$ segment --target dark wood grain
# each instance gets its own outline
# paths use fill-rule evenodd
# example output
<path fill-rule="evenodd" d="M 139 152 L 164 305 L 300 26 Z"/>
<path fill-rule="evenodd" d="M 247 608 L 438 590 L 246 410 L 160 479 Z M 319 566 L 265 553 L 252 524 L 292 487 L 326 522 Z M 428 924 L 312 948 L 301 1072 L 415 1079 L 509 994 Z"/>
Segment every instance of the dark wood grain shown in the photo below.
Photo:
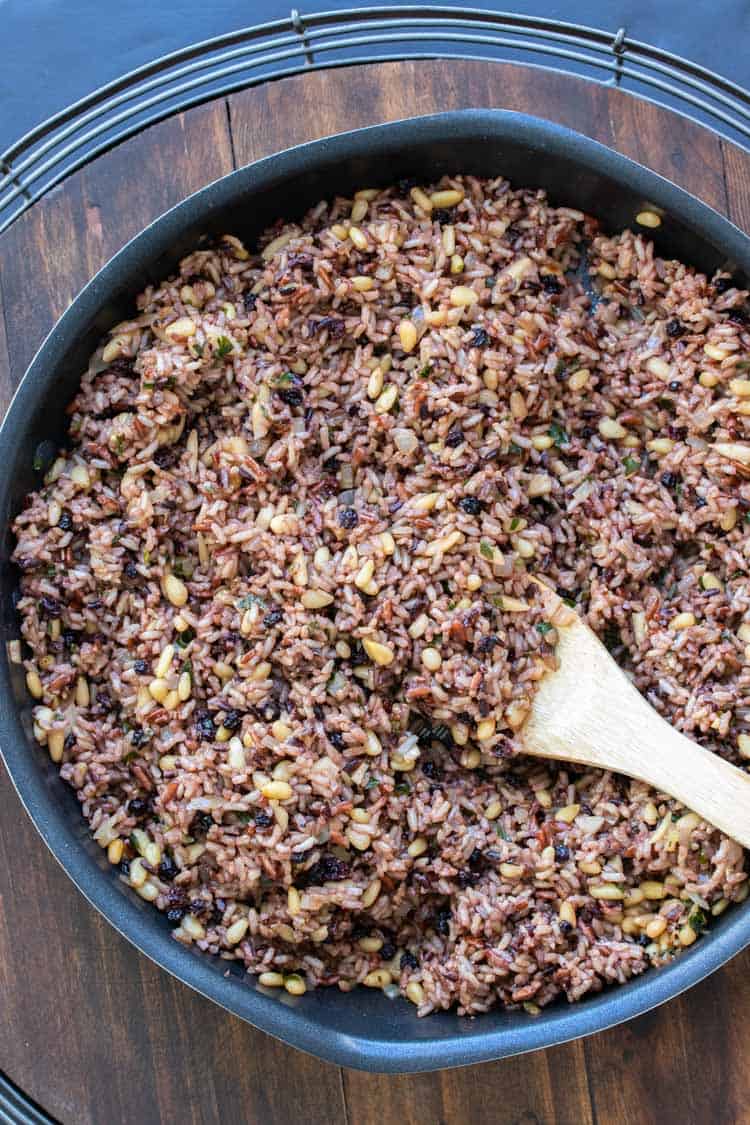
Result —
<path fill-rule="evenodd" d="M 386 1077 L 338 1070 L 291 1050 L 229 1016 L 151 966 L 89 909 L 44 849 L 21 810 L 6 778 L 0 778 L 0 1068 L 65 1123 L 235 1122 L 352 1125 L 438 1125 L 472 1121 L 480 1125 L 638 1125 L 652 1123 L 750 1122 L 750 1080 L 743 1062 L 750 1026 L 750 954 L 741 955 L 727 968 L 674 1002 L 634 1022 L 581 1042 L 481 1067 L 422 1076 Z M 174 118 L 136 137 L 71 178 L 18 221 L 0 241 L 0 406 L 4 404 L 39 342 L 84 282 L 124 241 L 171 204 L 229 169 L 299 142 L 353 127 L 461 106 L 496 106 L 534 113 L 569 125 L 653 167 L 750 229 L 750 156 L 695 124 L 616 89 L 522 66 L 453 60 L 410 62 L 314 73 L 249 90 Z"/>

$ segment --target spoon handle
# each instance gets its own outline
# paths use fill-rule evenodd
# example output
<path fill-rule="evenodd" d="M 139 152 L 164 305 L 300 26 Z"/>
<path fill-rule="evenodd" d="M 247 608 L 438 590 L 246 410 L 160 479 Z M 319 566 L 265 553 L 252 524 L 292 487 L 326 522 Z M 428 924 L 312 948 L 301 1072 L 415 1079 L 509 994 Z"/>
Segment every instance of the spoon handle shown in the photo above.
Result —
<path fill-rule="evenodd" d="M 530 716 L 521 732 L 526 751 L 533 755 L 611 769 L 645 782 L 674 797 L 745 847 L 750 847 L 750 775 L 680 734 L 647 703 L 589 628 L 578 617 L 560 629 L 556 652 L 559 669 L 540 680 Z"/>

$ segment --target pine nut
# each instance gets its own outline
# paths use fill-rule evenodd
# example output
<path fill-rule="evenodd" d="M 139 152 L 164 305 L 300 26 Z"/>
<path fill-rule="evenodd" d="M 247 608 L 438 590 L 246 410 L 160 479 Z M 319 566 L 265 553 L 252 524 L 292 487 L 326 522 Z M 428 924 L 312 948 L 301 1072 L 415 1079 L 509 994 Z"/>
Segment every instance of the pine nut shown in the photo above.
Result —
<path fill-rule="evenodd" d="M 652 901 L 660 900 L 666 897 L 666 890 L 664 884 L 657 881 L 648 880 L 641 882 L 640 887 L 647 900 Z"/>
<path fill-rule="evenodd" d="M 382 947 L 384 943 L 382 937 L 373 936 L 360 938 L 357 943 L 359 949 L 366 953 L 371 953 L 378 952 Z"/>
<path fill-rule="evenodd" d="M 650 357 L 646 364 L 647 369 L 649 373 L 664 381 L 669 381 L 672 377 L 673 370 L 670 364 L 659 357 Z"/>
<path fill-rule="evenodd" d="M 155 669 L 155 678 L 163 678 L 167 676 L 174 656 L 175 649 L 172 644 L 168 644 L 161 653 Z"/>
<path fill-rule="evenodd" d="M 615 440 L 623 438 L 627 435 L 627 430 L 618 422 L 614 419 L 605 416 L 600 421 L 598 425 L 599 432 L 601 436 L 609 440 Z"/>
<path fill-rule="evenodd" d="M 323 608 L 331 604 L 334 600 L 333 596 L 322 590 L 318 589 L 305 590 L 300 599 L 303 606 L 308 609 L 318 609 Z"/>
<path fill-rule="evenodd" d="M 394 650 L 389 646 L 376 641 L 370 638 L 365 638 L 362 642 L 363 647 L 369 658 L 376 664 L 383 666 L 387 666 L 391 664 L 395 657 Z"/>
<path fill-rule="evenodd" d="M 619 886 L 609 883 L 593 886 L 589 885 L 589 894 L 596 899 L 606 901 L 620 901 L 624 899 L 624 892 Z"/>
<path fill-rule="evenodd" d="M 378 969 L 372 971 L 365 976 L 363 982 L 364 986 L 382 989 L 388 984 L 392 983 L 392 977 L 390 972 L 385 969 Z"/>
<path fill-rule="evenodd" d="M 360 229 L 352 225 L 349 230 L 349 237 L 353 245 L 362 252 L 368 248 L 368 242 L 366 237 Z"/>
<path fill-rule="evenodd" d="M 696 941 L 698 935 L 691 925 L 688 923 L 681 927 L 678 933 L 678 939 L 681 946 L 686 947 L 692 944 Z"/>
<path fill-rule="evenodd" d="M 293 973 L 283 982 L 283 986 L 291 996 L 304 996 L 307 991 L 307 985 L 298 973 Z"/>
<path fill-rule="evenodd" d="M 421 189 L 417 187 L 411 189 L 410 196 L 415 204 L 428 214 L 430 214 L 433 206 L 430 197 Z"/>
<path fill-rule="evenodd" d="M 464 198 L 464 190 L 450 189 L 436 191 L 432 193 L 429 198 L 433 208 L 442 209 L 453 207 L 462 202 Z"/>
<path fill-rule="evenodd" d="M 190 338 L 196 334 L 197 329 L 196 325 L 190 317 L 181 317 L 164 328 L 164 334 L 171 342 L 181 342 Z"/>
<path fill-rule="evenodd" d="M 147 872 L 144 866 L 141 858 L 137 857 L 130 862 L 129 875 L 129 879 L 131 886 L 137 888 L 141 886 L 146 882 L 147 876 Z"/>
<path fill-rule="evenodd" d="M 680 631 L 691 627 L 696 624 L 696 619 L 693 613 L 689 612 L 682 612 L 673 617 L 669 624 L 669 628 L 676 631 Z"/>
<path fill-rule="evenodd" d="M 26 675 L 26 682 L 27 688 L 32 697 L 36 699 L 41 699 L 43 695 L 43 689 L 41 680 L 39 674 L 35 669 L 30 669 Z"/>
<path fill-rule="evenodd" d="M 419 982 L 412 980 L 406 985 L 405 993 L 408 999 L 417 1006 L 421 1005 L 424 1001 L 424 991 L 422 986 Z"/>
<path fill-rule="evenodd" d="M 442 658 L 440 653 L 436 648 L 428 647 L 421 652 L 421 661 L 424 667 L 429 671 L 436 671 L 442 666 Z"/>
<path fill-rule="evenodd" d="M 486 818 L 491 821 L 496 820 L 502 811 L 502 804 L 500 800 L 494 799 L 488 804 L 484 814 Z"/>
<path fill-rule="evenodd" d="M 667 927 L 666 919 L 662 917 L 658 917 L 649 922 L 645 928 L 646 935 L 650 938 L 653 939 L 660 937 Z"/>
<path fill-rule="evenodd" d="M 62 760 L 64 748 L 65 734 L 63 730 L 56 729 L 49 732 L 47 740 L 47 744 L 50 757 L 53 762 L 58 763 Z"/>
<path fill-rule="evenodd" d="M 367 390 L 368 397 L 372 400 L 377 400 L 382 391 L 384 383 L 384 374 L 380 366 L 373 369 L 368 381 Z"/>
<path fill-rule="evenodd" d="M 374 405 L 375 412 L 379 414 L 386 414 L 393 408 L 398 396 L 398 388 L 396 384 L 389 384 L 378 397 Z"/>
<path fill-rule="evenodd" d="M 229 926 L 226 931 L 226 940 L 228 945 L 236 945 L 244 938 L 249 926 L 249 922 L 247 918 L 243 917 L 238 919 Z"/>
<path fill-rule="evenodd" d="M 451 291 L 449 295 L 449 302 L 455 307 L 469 307 L 478 301 L 478 295 L 474 290 L 467 286 L 456 286 Z"/>
<path fill-rule="evenodd" d="M 149 693 L 153 699 L 163 704 L 169 693 L 169 688 L 168 683 L 165 679 L 159 678 L 155 678 L 148 686 Z"/>
<path fill-rule="evenodd" d="M 400 322 L 398 331 L 401 344 L 403 350 L 408 353 L 414 350 L 417 343 L 417 328 L 411 320 L 405 319 Z"/>
<path fill-rule="evenodd" d="M 361 904 L 364 909 L 367 909 L 374 904 L 380 893 L 382 885 L 381 880 L 376 877 L 368 886 L 362 895 Z"/>
<path fill-rule="evenodd" d="M 507 862 L 503 862 L 499 866 L 500 873 L 505 879 L 514 880 L 521 878 L 523 876 L 524 870 L 523 866 Z"/>
<path fill-rule="evenodd" d="M 292 797 L 293 793 L 292 787 L 286 782 L 280 781 L 272 781 L 263 786 L 261 792 L 264 797 L 270 800 L 277 800 L 282 801 L 287 800 Z"/>
<path fill-rule="evenodd" d="M 566 922 L 572 927 L 576 927 L 577 923 L 577 917 L 575 908 L 571 902 L 566 900 L 561 903 L 559 910 L 559 916 L 560 920 Z"/>
<path fill-rule="evenodd" d="M 184 582 L 175 575 L 169 573 L 164 580 L 163 587 L 165 595 L 172 605 L 176 607 L 180 607 L 185 605 L 188 599 L 188 592 Z"/>

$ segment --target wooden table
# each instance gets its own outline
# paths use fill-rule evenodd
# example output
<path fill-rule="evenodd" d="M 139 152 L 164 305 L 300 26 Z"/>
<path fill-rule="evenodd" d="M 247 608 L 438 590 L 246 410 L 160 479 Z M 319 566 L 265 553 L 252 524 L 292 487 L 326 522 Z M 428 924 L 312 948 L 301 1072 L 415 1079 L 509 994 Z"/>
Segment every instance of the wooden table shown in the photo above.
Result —
<path fill-rule="evenodd" d="M 342 1070 L 294 1051 L 220 1010 L 153 966 L 92 911 L 45 850 L 0 771 L 0 1068 L 53 1116 L 70 1125 L 241 1122 L 275 1125 L 403 1125 L 545 1123 L 620 1125 L 750 1122 L 750 1073 L 743 1062 L 750 1037 L 750 954 L 746 953 L 688 994 L 629 1024 L 566 1046 L 480 1067 L 421 1076 L 387 1077 Z M 704 128 L 617 90 L 561 74 L 508 64 L 440 59 L 311 73 L 219 99 L 150 128 L 72 176 L 14 224 L 0 241 L 0 396 L 4 405 L 42 338 L 88 278 L 130 237 L 165 209 L 211 180 L 282 147 L 354 127 L 453 107 L 490 106 L 524 110 L 568 124 L 668 176 L 750 230 L 750 156 Z"/>

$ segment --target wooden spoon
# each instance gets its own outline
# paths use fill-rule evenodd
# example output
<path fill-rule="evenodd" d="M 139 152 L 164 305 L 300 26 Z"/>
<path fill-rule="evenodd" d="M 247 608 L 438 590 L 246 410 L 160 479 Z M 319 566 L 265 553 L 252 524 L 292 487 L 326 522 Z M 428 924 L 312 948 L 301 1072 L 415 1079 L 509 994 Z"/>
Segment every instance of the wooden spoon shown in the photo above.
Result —
<path fill-rule="evenodd" d="M 745 847 L 750 847 L 750 775 L 680 734 L 646 702 L 589 627 L 545 585 L 540 583 L 545 609 L 560 638 L 555 649 L 559 667 L 542 678 L 533 699 L 531 713 L 519 733 L 529 755 L 589 765 L 618 772 L 643 781 L 672 796 Z"/>

